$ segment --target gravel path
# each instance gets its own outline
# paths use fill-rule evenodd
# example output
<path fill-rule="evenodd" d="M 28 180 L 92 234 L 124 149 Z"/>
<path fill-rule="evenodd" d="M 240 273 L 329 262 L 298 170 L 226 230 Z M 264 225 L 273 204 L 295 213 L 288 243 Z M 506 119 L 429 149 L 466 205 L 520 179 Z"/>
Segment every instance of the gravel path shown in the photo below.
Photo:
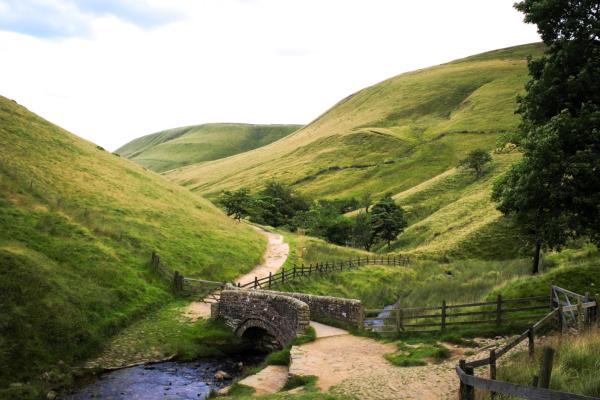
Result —
<path fill-rule="evenodd" d="M 266 250 L 263 256 L 263 261 L 257 265 L 249 272 L 237 278 L 234 282 L 244 284 L 254 280 L 255 276 L 261 277 L 278 271 L 280 267 L 284 264 L 289 254 L 289 245 L 285 243 L 282 235 L 270 232 L 259 227 L 254 227 L 257 231 L 266 236 L 268 241 Z M 195 301 L 186 306 L 182 314 L 187 318 L 193 321 L 197 320 L 201 318 L 206 318 L 210 317 L 211 307 L 210 303 Z"/>
<path fill-rule="evenodd" d="M 441 363 L 418 367 L 398 367 L 385 360 L 384 354 L 396 351 L 396 344 L 384 343 L 363 337 L 359 337 L 348 334 L 337 334 L 333 336 L 325 336 L 313 342 L 292 348 L 292 361 L 289 373 L 295 375 L 314 375 L 318 377 L 317 386 L 321 390 L 367 400 L 405 399 L 426 400 L 454 399 L 457 397 L 458 383 L 455 366 L 460 358 L 475 359 L 487 356 L 489 349 L 505 342 L 506 338 L 492 339 L 478 339 L 478 349 L 447 345 L 451 351 L 451 358 Z M 466 351 L 477 352 L 470 357 L 463 356 Z M 477 373 L 485 375 L 486 371 L 482 370 Z"/>

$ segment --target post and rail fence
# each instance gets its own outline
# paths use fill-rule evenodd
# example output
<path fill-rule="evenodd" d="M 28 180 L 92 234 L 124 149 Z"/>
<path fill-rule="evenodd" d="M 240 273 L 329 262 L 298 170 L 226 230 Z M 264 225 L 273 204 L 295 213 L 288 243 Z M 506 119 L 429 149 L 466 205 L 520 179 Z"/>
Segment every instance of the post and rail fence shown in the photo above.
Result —
<path fill-rule="evenodd" d="M 279 272 L 260 277 L 255 276 L 253 280 L 244 284 L 239 283 L 235 286 L 242 288 L 260 289 L 272 287 L 293 280 L 305 277 L 315 277 L 330 273 L 341 272 L 369 265 L 381 265 L 406 266 L 409 262 L 409 257 L 404 255 L 388 255 L 377 257 L 369 256 L 346 260 L 323 262 L 298 266 L 294 265 L 289 268 L 281 268 Z M 218 292 L 225 287 L 226 283 L 185 277 L 179 271 L 171 269 L 163 262 L 158 254 L 153 252 L 151 258 L 151 267 L 157 274 L 171 283 L 174 292 L 181 295 L 206 295 L 204 299 L 210 302 L 217 301 L 219 297 Z"/>
<path fill-rule="evenodd" d="M 469 325 L 488 324 L 499 326 L 507 322 L 531 320 L 539 316 L 542 311 L 548 310 L 548 296 L 541 296 L 505 299 L 500 294 L 494 301 L 454 304 L 447 304 L 445 300 L 437 306 L 401 308 L 397 306 L 391 308 L 377 309 L 366 309 L 364 323 L 367 330 L 380 333 L 410 332 L 415 333 L 431 333 L 439 331 L 446 331 L 448 327 Z"/>
<path fill-rule="evenodd" d="M 598 303 L 587 294 L 581 295 L 557 286 L 551 285 L 551 311 L 521 334 L 499 349 L 490 349 L 489 357 L 469 362 L 462 359 L 456 367 L 456 371 L 460 381 L 459 400 L 475 400 L 475 388 L 491 393 L 491 397 L 495 398 L 498 393 L 533 400 L 590 400 L 598 398 L 553 390 L 549 389 L 553 350 L 544 347 L 544 355 L 539 378 L 534 381 L 534 387 L 497 380 L 497 360 L 527 339 L 528 352 L 530 357 L 534 357 L 535 349 L 535 337 L 542 329 L 554 323 L 562 335 L 568 327 L 580 330 L 598 323 Z M 474 375 L 475 368 L 489 366 L 489 379 Z"/>
<path fill-rule="evenodd" d="M 385 256 L 374 256 L 358 257 L 355 259 L 312 263 L 307 266 L 301 264 L 300 266 L 294 265 L 288 269 L 282 268 L 279 272 L 260 277 L 255 276 L 254 279 L 246 283 L 236 285 L 242 288 L 252 288 L 256 289 L 263 288 L 270 288 L 275 285 L 282 284 L 289 281 L 305 277 L 318 276 L 329 273 L 341 272 L 360 267 L 370 265 L 380 265 L 405 266 L 409 264 L 410 260 L 408 256 L 404 255 L 389 255 Z"/>

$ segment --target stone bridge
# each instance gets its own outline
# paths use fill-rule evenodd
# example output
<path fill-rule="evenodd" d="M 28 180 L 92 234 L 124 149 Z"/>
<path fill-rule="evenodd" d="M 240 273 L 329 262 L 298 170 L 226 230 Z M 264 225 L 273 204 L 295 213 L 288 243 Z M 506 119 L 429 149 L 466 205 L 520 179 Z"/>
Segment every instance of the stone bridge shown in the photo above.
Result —
<path fill-rule="evenodd" d="M 278 347 L 285 347 L 292 343 L 296 336 L 305 332 L 311 319 L 326 323 L 334 321 L 357 326 L 362 326 L 364 315 L 363 305 L 359 300 L 347 299 L 298 293 L 278 292 L 274 291 L 238 289 L 231 286 L 222 291 L 219 302 L 212 306 L 212 318 L 222 318 L 227 325 L 231 327 L 238 336 L 253 339 L 266 335 L 274 339 Z"/>

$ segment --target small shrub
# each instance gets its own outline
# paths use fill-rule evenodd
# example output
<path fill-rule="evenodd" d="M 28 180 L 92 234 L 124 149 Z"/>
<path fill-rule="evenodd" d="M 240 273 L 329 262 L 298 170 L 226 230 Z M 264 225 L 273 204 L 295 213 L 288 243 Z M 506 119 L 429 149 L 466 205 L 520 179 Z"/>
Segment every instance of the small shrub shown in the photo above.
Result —
<path fill-rule="evenodd" d="M 315 390 L 318 377 L 311 375 L 302 376 L 298 375 L 292 375 L 286 382 L 282 390 L 291 390 L 298 387 L 305 387 L 307 391 Z"/>
<path fill-rule="evenodd" d="M 274 352 L 268 355 L 264 362 L 268 365 L 283 365 L 288 366 L 290 363 L 290 348 L 286 348 L 279 351 Z"/>

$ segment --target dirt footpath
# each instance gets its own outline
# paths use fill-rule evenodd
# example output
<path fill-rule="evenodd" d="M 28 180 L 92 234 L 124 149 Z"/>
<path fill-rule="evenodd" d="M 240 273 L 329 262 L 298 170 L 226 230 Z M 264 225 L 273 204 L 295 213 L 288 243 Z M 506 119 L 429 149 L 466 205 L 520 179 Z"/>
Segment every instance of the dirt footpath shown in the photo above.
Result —
<path fill-rule="evenodd" d="M 290 374 L 297 375 L 314 375 L 318 377 L 317 385 L 320 390 L 346 395 L 360 399 L 405 399 L 426 400 L 455 399 L 458 386 L 458 379 L 454 369 L 458 359 L 464 351 L 474 349 L 452 348 L 453 357 L 445 362 L 421 367 L 397 367 L 385 360 L 384 354 L 396 351 L 396 344 L 378 342 L 372 339 L 335 332 L 334 336 L 325 336 L 305 345 L 292 347 Z"/>
<path fill-rule="evenodd" d="M 258 227 L 254 227 L 257 231 L 266 236 L 268 241 L 266 250 L 262 258 L 262 262 L 257 265 L 249 272 L 237 278 L 234 282 L 244 284 L 254 280 L 255 276 L 261 277 L 278 271 L 280 267 L 284 264 L 289 254 L 289 245 L 285 243 L 282 235 L 270 232 Z M 210 317 L 210 304 L 196 301 L 189 304 L 183 311 L 183 316 L 193 321 L 197 320 L 201 318 L 206 318 Z"/>

